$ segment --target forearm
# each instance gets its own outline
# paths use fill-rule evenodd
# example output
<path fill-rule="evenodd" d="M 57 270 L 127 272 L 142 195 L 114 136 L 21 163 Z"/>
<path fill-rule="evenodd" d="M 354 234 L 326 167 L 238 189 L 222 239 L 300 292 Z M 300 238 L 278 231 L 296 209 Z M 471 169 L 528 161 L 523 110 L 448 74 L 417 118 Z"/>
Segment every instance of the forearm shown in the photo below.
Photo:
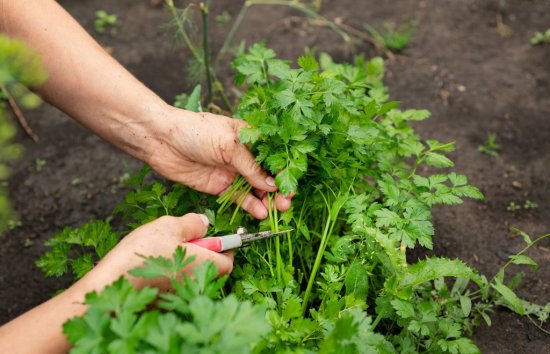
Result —
<path fill-rule="evenodd" d="M 137 80 L 88 35 L 84 29 L 63 9 L 54 0 L 0 0 L 1 12 L 0 27 L 6 34 L 24 41 L 41 55 L 49 78 L 39 91 L 46 100 L 59 108 L 104 139 L 110 142 L 132 155 L 145 161 L 162 134 L 164 128 L 161 122 L 166 121 L 166 104 L 156 95 Z"/>
<path fill-rule="evenodd" d="M 87 310 L 84 304 L 85 293 L 95 289 L 92 287 L 88 288 L 82 283 L 77 283 L 62 293 L 42 304 L 32 309 L 8 323 L 0 327 L 0 353 L 23 353 L 27 354 L 40 353 L 59 353 L 68 352 L 69 348 L 69 344 L 63 334 L 62 329 L 63 323 L 73 317 L 81 315 Z"/>

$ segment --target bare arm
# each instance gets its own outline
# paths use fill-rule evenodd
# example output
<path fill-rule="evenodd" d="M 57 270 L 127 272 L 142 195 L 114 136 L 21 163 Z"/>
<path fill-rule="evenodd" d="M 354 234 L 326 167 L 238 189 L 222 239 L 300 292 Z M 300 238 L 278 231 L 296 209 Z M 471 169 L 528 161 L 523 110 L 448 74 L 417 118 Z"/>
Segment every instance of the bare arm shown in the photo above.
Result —
<path fill-rule="evenodd" d="M 259 219 L 267 217 L 267 199 L 264 193 L 276 191 L 274 180 L 260 168 L 247 148 L 239 142 L 239 129 L 245 125 L 242 121 L 206 113 L 195 113 L 171 107 L 141 83 L 108 54 L 87 33 L 65 10 L 53 0 L 0 0 L 0 27 L 8 35 L 24 41 L 41 55 L 49 78 L 39 90 L 43 97 L 104 139 L 131 155 L 147 163 L 166 178 L 189 186 L 199 191 L 217 195 L 223 193 L 231 184 L 237 172 L 243 175 L 257 191 L 257 195 L 249 194 L 242 204 L 243 208 Z M 279 197 L 277 203 L 279 209 L 284 210 L 290 206 L 290 198 Z"/>
<path fill-rule="evenodd" d="M 162 131 L 158 123 L 166 120 L 166 104 L 136 79 L 114 59 L 59 5 L 53 0 L 3 0 L 2 15 L 2 27 L 7 35 L 24 41 L 41 55 L 49 78 L 39 91 L 46 100 L 59 108 L 104 139 L 110 142 L 135 157 L 147 161 L 156 137 Z"/>

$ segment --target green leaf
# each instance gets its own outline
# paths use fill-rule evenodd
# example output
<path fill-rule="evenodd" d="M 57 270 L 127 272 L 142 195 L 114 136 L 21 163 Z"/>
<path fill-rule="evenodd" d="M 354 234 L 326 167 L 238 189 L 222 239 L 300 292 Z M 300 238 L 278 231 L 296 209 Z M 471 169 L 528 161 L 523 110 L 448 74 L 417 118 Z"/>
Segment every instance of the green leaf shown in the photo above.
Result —
<path fill-rule="evenodd" d="M 513 227 L 510 229 L 515 233 L 521 235 L 524 241 L 527 245 L 531 245 L 532 241 L 529 235 L 525 232 L 517 228 Z"/>
<path fill-rule="evenodd" d="M 533 260 L 529 257 L 524 255 L 511 255 L 510 258 L 513 264 L 522 265 L 527 265 L 531 266 L 531 270 L 534 271 L 538 270 L 539 265 Z"/>
<path fill-rule="evenodd" d="M 515 311 L 522 316 L 524 314 L 524 310 L 522 302 L 520 298 L 508 287 L 504 284 L 498 279 L 496 278 L 494 283 L 490 285 L 502 296 L 502 297 L 507 304 Z"/>
<path fill-rule="evenodd" d="M 354 297 L 359 300 L 366 300 L 368 294 L 369 286 L 369 275 L 364 265 L 358 262 L 354 262 L 348 269 L 344 282 L 346 290 L 346 295 L 352 294 L 356 296 Z"/>
<path fill-rule="evenodd" d="M 287 166 L 287 156 L 286 152 L 279 152 L 281 153 L 272 154 L 268 156 L 265 160 L 265 163 L 271 173 L 276 174 Z"/>
<path fill-rule="evenodd" d="M 295 176 L 291 172 L 290 168 L 285 168 L 279 173 L 277 175 L 275 179 L 276 184 L 283 195 L 288 195 L 296 191 L 297 185 L 297 180 Z"/>
<path fill-rule="evenodd" d="M 399 225 L 401 222 L 401 218 L 399 215 L 392 211 L 386 208 L 384 208 L 379 210 L 374 213 L 377 218 L 376 222 L 376 226 L 379 227 L 386 227 Z"/>
<path fill-rule="evenodd" d="M 427 140 L 426 142 L 432 151 L 441 151 L 446 153 L 453 152 L 455 149 L 455 142 L 446 143 L 446 144 L 440 142 L 432 139 L 433 140 Z"/>
<path fill-rule="evenodd" d="M 431 113 L 427 110 L 414 110 L 410 109 L 412 110 L 407 110 L 403 112 L 403 116 L 405 120 L 421 121 L 426 119 L 430 117 Z"/>
<path fill-rule="evenodd" d="M 395 299 L 390 302 L 395 310 L 400 317 L 405 319 L 410 318 L 414 318 L 415 316 L 415 311 L 413 306 L 410 302 L 398 299 Z"/>
<path fill-rule="evenodd" d="M 431 257 L 416 263 L 408 267 L 407 271 L 401 278 L 398 285 L 398 291 L 400 292 L 406 290 L 407 288 L 414 287 L 426 282 L 444 277 L 466 277 L 473 281 L 481 287 L 482 287 L 485 282 L 476 272 L 467 266 L 460 260 L 452 260 L 444 258 Z"/>
<path fill-rule="evenodd" d="M 83 255 L 75 260 L 71 260 L 71 267 L 75 276 L 76 280 L 81 278 L 93 268 L 95 264 L 91 254 L 88 253 Z"/>
<path fill-rule="evenodd" d="M 240 133 L 240 142 L 244 144 L 251 144 L 256 142 L 260 137 L 261 132 L 260 129 L 256 128 L 241 128 Z"/>
<path fill-rule="evenodd" d="M 194 112 L 202 112 L 202 109 L 200 100 L 201 90 L 201 85 L 197 84 L 190 95 L 184 107 L 184 109 Z"/>
<path fill-rule="evenodd" d="M 445 156 L 441 154 L 432 152 L 428 152 L 425 156 L 426 160 L 425 160 L 427 164 L 433 167 L 440 168 L 454 167 L 454 164 L 450 159 Z"/>
<path fill-rule="evenodd" d="M 277 105 L 281 108 L 285 108 L 291 105 L 297 101 L 297 99 L 295 95 L 291 90 L 288 89 L 281 92 L 276 95 Z"/>
<path fill-rule="evenodd" d="M 461 309 L 465 317 L 467 317 L 470 315 L 472 307 L 472 302 L 470 297 L 468 296 L 460 296 L 460 303 Z"/>
<path fill-rule="evenodd" d="M 309 54 L 308 55 L 300 56 L 297 61 L 298 65 L 302 68 L 307 71 L 315 71 L 317 70 L 319 66 L 317 62 L 313 56 Z"/>
<path fill-rule="evenodd" d="M 130 270 L 129 273 L 134 276 L 146 279 L 151 279 L 159 277 L 165 277 L 169 279 L 177 279 L 179 273 L 188 265 L 194 261 L 195 256 L 186 257 L 186 250 L 179 245 L 173 253 L 173 260 L 168 259 L 161 256 L 157 257 L 150 256 L 146 257 L 140 255 L 145 261 L 143 266 Z"/>
<path fill-rule="evenodd" d="M 482 192 L 477 188 L 473 186 L 469 185 L 466 186 L 458 187 L 453 190 L 457 195 L 461 196 L 465 196 L 473 199 L 482 200 L 484 199 L 484 196 Z"/>

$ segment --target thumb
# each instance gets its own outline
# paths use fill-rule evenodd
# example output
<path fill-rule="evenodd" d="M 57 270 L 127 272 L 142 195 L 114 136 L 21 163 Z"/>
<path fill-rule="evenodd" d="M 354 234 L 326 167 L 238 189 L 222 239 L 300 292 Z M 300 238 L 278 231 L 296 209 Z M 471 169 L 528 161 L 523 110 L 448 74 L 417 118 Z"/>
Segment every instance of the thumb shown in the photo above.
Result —
<path fill-rule="evenodd" d="M 208 229 L 209 221 L 205 214 L 189 213 L 179 217 L 174 217 L 178 234 L 182 242 L 187 242 L 198 238 L 202 238 L 206 233 Z"/>
<path fill-rule="evenodd" d="M 277 190 L 274 178 L 268 175 L 260 166 L 256 161 L 254 157 L 245 145 L 240 142 L 233 152 L 233 154 L 230 163 L 235 170 L 241 175 L 255 188 L 267 192 L 272 192 Z M 241 128 L 247 127 L 246 122 L 234 119 L 234 129 L 238 137 Z"/>

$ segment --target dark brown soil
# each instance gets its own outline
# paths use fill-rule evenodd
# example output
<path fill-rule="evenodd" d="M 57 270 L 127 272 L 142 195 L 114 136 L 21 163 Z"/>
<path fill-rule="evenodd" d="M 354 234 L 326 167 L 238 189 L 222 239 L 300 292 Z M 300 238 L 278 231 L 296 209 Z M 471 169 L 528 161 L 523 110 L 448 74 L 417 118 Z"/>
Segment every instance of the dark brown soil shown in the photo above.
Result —
<path fill-rule="evenodd" d="M 508 230 L 514 225 L 533 235 L 549 232 L 550 188 L 550 46 L 534 47 L 528 43 L 534 31 L 550 28 L 550 0 L 475 0 L 323 1 L 321 13 L 327 18 L 360 28 L 366 23 L 376 26 L 387 20 L 401 22 L 412 19 L 418 22 L 418 30 L 409 48 L 389 62 L 387 80 L 392 98 L 402 101 L 405 107 L 431 109 L 433 118 L 416 126 L 423 137 L 457 142 L 458 151 L 453 155 L 459 171 L 467 175 L 488 196 L 485 202 L 466 202 L 463 206 L 438 208 L 435 213 L 436 225 L 435 254 L 460 258 L 491 277 L 508 255 L 522 248 L 522 240 Z M 140 163 L 120 153 L 73 122 L 57 110 L 46 106 L 26 114 L 41 140 L 36 145 L 23 135 L 18 138 L 26 149 L 25 157 L 14 165 L 8 188 L 15 206 L 21 217 L 22 225 L 4 235 L 0 247 L 0 324 L 45 300 L 56 290 L 68 285 L 68 279 L 45 279 L 33 263 L 45 250 L 43 242 L 63 226 L 77 226 L 90 219 L 106 217 L 125 193 L 117 183 L 123 173 L 137 169 Z M 59 1 L 103 44 L 112 48 L 114 56 L 143 82 L 168 101 L 191 86 L 186 69 L 186 54 L 173 39 L 173 31 L 166 28 L 169 16 L 165 10 L 148 6 L 148 1 L 116 0 Z M 296 58 L 307 47 L 327 52 L 337 59 L 348 60 L 352 58 L 339 37 L 328 29 L 309 24 L 296 11 L 281 7 L 258 7 L 250 10 L 236 39 L 250 42 L 263 39 L 283 57 Z M 550 337 L 525 320 L 504 309 L 496 312 L 491 327 L 481 326 L 473 338 L 485 353 L 550 353 Z M 542 266 L 535 274 L 523 269 L 527 274 L 519 293 L 529 300 L 541 303 L 550 302 L 550 239 L 531 250 L 530 255 Z M 121 27 L 117 36 L 98 35 L 93 32 L 94 13 L 100 8 L 120 16 Z M 484 142 L 489 132 L 496 133 L 502 148 L 496 159 L 479 153 L 477 147 Z M 240 1 L 216 1 L 214 12 L 225 9 L 235 18 Z M 218 48 L 229 26 L 212 23 L 213 46 Z M 523 204 L 527 199 L 538 204 L 536 209 L 507 212 L 508 203 Z M 375 54 L 373 47 L 365 44 L 356 49 L 368 56 Z M 223 69 L 223 82 L 231 82 L 230 69 Z M 36 159 L 47 161 L 41 169 L 37 167 Z M 506 37 L 502 24 L 511 32 Z"/>

